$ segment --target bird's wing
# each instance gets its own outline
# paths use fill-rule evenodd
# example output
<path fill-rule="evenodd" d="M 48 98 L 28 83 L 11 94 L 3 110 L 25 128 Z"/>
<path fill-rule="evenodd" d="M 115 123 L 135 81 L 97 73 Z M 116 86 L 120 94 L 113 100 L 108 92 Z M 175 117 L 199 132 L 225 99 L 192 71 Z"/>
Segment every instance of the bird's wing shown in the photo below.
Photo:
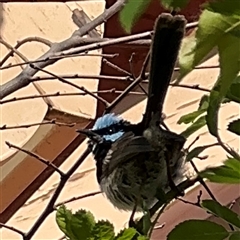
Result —
<path fill-rule="evenodd" d="M 141 153 L 154 151 L 154 150 L 150 145 L 146 138 L 145 138 L 141 136 L 135 136 L 132 132 L 128 132 L 123 135 L 123 136 L 113 143 L 110 150 L 109 150 L 107 155 L 104 160 L 105 163 L 109 163 L 108 168 L 108 173 L 111 173 L 116 167 L 125 163 Z"/>

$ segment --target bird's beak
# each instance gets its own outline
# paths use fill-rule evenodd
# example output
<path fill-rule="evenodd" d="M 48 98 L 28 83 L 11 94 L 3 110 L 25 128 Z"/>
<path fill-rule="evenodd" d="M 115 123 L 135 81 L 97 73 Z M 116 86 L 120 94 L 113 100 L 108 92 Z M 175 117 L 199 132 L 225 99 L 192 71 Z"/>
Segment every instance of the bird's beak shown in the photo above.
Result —
<path fill-rule="evenodd" d="M 75 131 L 77 132 L 85 135 L 94 142 L 97 143 L 99 143 L 103 141 L 103 138 L 99 135 L 93 131 L 89 129 L 79 129 Z"/>

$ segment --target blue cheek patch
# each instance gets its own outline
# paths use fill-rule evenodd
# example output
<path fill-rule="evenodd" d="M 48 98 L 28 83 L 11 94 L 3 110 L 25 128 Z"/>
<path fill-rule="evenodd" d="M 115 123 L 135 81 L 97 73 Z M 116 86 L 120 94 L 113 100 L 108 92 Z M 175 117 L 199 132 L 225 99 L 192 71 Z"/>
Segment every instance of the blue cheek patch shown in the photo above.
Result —
<path fill-rule="evenodd" d="M 117 140 L 119 138 L 125 133 L 121 131 L 122 132 L 115 133 L 110 135 L 106 135 L 102 136 L 105 140 L 109 140 L 113 142 Z"/>

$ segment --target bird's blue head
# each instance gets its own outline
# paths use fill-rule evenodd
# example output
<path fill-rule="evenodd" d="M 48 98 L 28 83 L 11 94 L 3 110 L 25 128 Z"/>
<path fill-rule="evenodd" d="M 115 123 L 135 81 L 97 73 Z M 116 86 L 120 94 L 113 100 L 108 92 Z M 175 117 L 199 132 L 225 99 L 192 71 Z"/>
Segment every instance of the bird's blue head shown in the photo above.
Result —
<path fill-rule="evenodd" d="M 119 138 L 124 134 L 124 131 L 117 128 L 116 127 L 117 124 L 122 124 L 120 123 L 124 120 L 121 117 L 113 113 L 108 113 L 110 114 L 106 114 L 101 117 L 97 119 L 92 129 L 92 130 L 107 129 L 105 130 L 103 135 L 101 135 L 105 140 L 109 140 L 113 142 L 117 140 Z"/>

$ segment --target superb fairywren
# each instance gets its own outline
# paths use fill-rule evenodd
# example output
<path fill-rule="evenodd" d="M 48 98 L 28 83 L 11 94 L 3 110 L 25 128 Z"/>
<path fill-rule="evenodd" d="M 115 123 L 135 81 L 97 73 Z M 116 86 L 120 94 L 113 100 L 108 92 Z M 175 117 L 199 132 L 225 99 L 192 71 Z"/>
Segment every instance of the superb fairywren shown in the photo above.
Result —
<path fill-rule="evenodd" d="M 151 64 L 149 80 L 148 100 L 145 113 L 141 122 L 137 124 L 132 124 L 111 113 L 98 118 L 94 126 L 91 130 L 79 130 L 80 133 L 84 133 L 90 138 L 89 143 L 95 159 L 97 168 L 97 179 L 101 189 L 114 206 L 123 210 L 133 210 L 136 205 L 138 210 L 151 207 L 157 199 L 163 198 L 163 193 L 173 188 L 178 181 L 182 178 L 182 174 L 184 167 L 184 155 L 183 146 L 185 142 L 185 138 L 168 130 L 164 129 L 160 126 L 161 121 L 162 107 L 178 53 L 185 29 L 185 19 L 181 16 L 172 16 L 169 14 L 161 14 L 156 23 L 151 52 Z"/>

